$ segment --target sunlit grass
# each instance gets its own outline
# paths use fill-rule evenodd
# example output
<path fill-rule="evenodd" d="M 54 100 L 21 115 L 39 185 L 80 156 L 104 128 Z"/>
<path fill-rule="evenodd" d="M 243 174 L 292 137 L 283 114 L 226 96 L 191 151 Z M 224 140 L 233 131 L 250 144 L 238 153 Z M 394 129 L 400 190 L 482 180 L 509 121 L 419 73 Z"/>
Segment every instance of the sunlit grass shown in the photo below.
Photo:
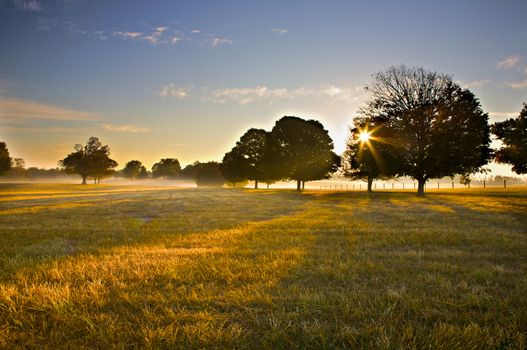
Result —
<path fill-rule="evenodd" d="M 99 348 L 358 348 L 525 348 L 527 333 L 527 207 L 526 190 L 454 192 L 441 190 L 421 199 L 410 193 L 337 193 L 316 191 L 300 194 L 290 191 L 161 188 L 138 191 L 125 187 L 72 186 L 65 189 L 62 185 L 29 185 L 14 187 L 3 185 L 1 195 L 19 197 L 22 192 L 28 199 L 0 202 L 0 225 L 3 243 L 0 252 L 0 347 Z M 68 196 L 68 191 L 97 194 L 97 198 Z M 45 192 L 46 198 L 36 196 Z"/>

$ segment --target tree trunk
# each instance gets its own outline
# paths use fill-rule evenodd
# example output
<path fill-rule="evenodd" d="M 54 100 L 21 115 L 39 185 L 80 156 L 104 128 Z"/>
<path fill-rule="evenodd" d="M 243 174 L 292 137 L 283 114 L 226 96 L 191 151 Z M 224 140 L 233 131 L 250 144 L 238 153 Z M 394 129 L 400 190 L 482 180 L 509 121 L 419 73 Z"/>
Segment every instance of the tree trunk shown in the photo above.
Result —
<path fill-rule="evenodd" d="M 423 179 L 421 178 L 416 180 L 418 180 L 418 188 L 417 195 L 420 196 L 424 196 L 425 194 L 424 188 L 425 188 L 426 179 Z"/>
<path fill-rule="evenodd" d="M 373 178 L 368 178 L 368 184 L 367 188 L 368 192 L 372 192 L 372 190 Z"/>
<path fill-rule="evenodd" d="M 269 189 L 269 183 L 267 183 L 267 189 Z"/>
<path fill-rule="evenodd" d="M 302 190 L 306 189 L 305 188 L 305 181 L 302 181 Z"/>
<path fill-rule="evenodd" d="M 299 180 L 297 180 L 297 191 L 301 191 L 301 181 Z"/>
<path fill-rule="evenodd" d="M 257 189 L 258 189 L 258 180 L 255 180 L 255 183 L 254 188 Z"/>
<path fill-rule="evenodd" d="M 88 176 L 81 175 L 82 177 L 82 184 L 85 185 L 88 183 L 86 181 L 87 177 Z"/>

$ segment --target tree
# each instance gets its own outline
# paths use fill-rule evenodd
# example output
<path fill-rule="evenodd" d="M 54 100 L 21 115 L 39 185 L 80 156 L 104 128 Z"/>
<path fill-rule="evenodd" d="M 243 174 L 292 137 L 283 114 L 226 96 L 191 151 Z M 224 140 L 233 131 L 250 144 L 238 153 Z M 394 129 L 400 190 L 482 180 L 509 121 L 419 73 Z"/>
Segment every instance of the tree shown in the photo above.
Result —
<path fill-rule="evenodd" d="M 375 133 L 375 126 L 367 119 L 357 117 L 354 120 L 354 125 L 350 129 L 350 133 L 346 149 L 343 155 L 342 164 L 343 175 L 352 179 L 366 180 L 368 192 L 372 192 L 372 185 L 374 180 L 380 178 L 387 179 L 394 176 L 393 169 L 390 168 L 395 162 L 392 148 L 380 141 Z"/>
<path fill-rule="evenodd" d="M 5 142 L 0 142 L 0 175 L 4 174 L 11 169 L 11 160 L 8 149 Z"/>
<path fill-rule="evenodd" d="M 206 163 L 201 163 L 195 179 L 198 186 L 215 186 L 219 187 L 223 186 L 225 182 L 225 178 L 223 176 L 220 168 L 220 164 L 216 162 L 208 162 Z"/>
<path fill-rule="evenodd" d="M 145 166 L 141 166 L 137 178 L 144 179 L 148 178 L 149 177 L 149 173 L 146 168 Z"/>
<path fill-rule="evenodd" d="M 339 158 L 333 151 L 333 142 L 328 133 L 320 122 L 313 120 L 306 120 L 292 116 L 285 116 L 277 121 L 271 132 L 270 159 L 274 160 L 273 175 L 276 178 L 285 178 L 297 181 L 297 190 L 299 191 L 303 188 L 306 181 L 319 180 L 317 179 L 329 178 L 330 174 L 336 171 L 339 165 Z"/>
<path fill-rule="evenodd" d="M 220 167 L 223 177 L 235 187 L 237 183 L 242 183 L 247 182 L 247 178 L 244 173 L 243 169 L 245 165 L 245 158 L 240 154 L 236 148 L 226 153 L 220 165 Z"/>
<path fill-rule="evenodd" d="M 259 181 L 265 180 L 269 178 L 267 170 L 267 164 L 264 160 L 268 151 L 270 136 L 268 132 L 262 129 L 251 128 L 243 135 L 232 150 L 226 154 L 227 160 L 227 175 L 231 177 L 236 177 L 239 179 L 246 179 L 254 181 L 255 190 L 257 189 Z"/>
<path fill-rule="evenodd" d="M 199 161 L 196 161 L 192 164 L 190 164 L 186 166 L 185 167 L 181 172 L 181 176 L 186 179 L 195 179 L 198 171 L 199 171 L 201 164 Z"/>
<path fill-rule="evenodd" d="M 122 172 L 124 177 L 133 179 L 138 178 L 141 173 L 141 170 L 144 169 L 146 170 L 140 161 L 136 160 L 130 160 L 125 166 Z"/>
<path fill-rule="evenodd" d="M 178 178 L 181 174 L 181 168 L 180 164 L 178 160 L 173 158 L 167 158 L 165 159 L 161 159 L 160 162 L 156 163 L 152 166 L 152 177 L 157 178 L 162 177 L 173 178 Z"/>
<path fill-rule="evenodd" d="M 508 164 L 512 165 L 512 170 L 518 174 L 527 174 L 527 104 L 524 103 L 522 110 L 517 118 L 511 118 L 502 122 L 497 122 L 492 125 L 492 132 L 498 140 L 502 141 L 503 146 L 495 152 L 495 162 Z"/>
<path fill-rule="evenodd" d="M 93 177 L 96 182 L 100 182 L 100 179 L 113 173 L 113 169 L 118 165 L 115 161 L 109 158 L 110 150 L 108 146 L 103 146 L 97 137 L 90 137 L 85 146 L 78 144 L 76 144 L 74 148 L 75 152 L 70 153 L 63 159 L 58 162 L 65 172 L 73 174 L 79 174 L 82 178 L 82 184 L 86 184 L 86 179 L 89 177 Z"/>
<path fill-rule="evenodd" d="M 482 111 L 479 101 L 468 89 L 464 89 L 453 82 L 450 76 L 427 71 L 422 68 L 408 68 L 404 66 L 390 68 L 374 75 L 372 83 L 365 88 L 370 93 L 370 99 L 365 108 L 361 109 L 360 114 L 377 127 L 376 132 L 378 139 L 388 145 L 397 157 L 393 157 L 390 167 L 395 174 L 402 176 L 410 176 L 418 182 L 418 195 L 424 195 L 424 185 L 430 179 L 459 174 L 466 175 L 476 172 L 489 161 L 491 156 L 488 115 Z"/>

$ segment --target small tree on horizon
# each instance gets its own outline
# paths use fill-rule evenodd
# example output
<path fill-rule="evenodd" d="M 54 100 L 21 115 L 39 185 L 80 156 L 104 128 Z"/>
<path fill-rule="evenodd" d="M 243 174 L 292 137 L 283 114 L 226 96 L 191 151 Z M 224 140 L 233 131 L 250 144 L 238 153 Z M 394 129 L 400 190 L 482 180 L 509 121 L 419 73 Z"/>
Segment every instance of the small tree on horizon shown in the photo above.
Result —
<path fill-rule="evenodd" d="M 152 166 L 152 177 L 155 178 L 163 177 L 170 178 L 178 178 L 181 174 L 181 168 L 180 164 L 178 160 L 174 158 L 166 158 L 161 160 L 157 163 Z"/>
<path fill-rule="evenodd" d="M 495 152 L 495 160 L 499 163 L 512 165 L 512 170 L 517 174 L 527 174 L 527 104 L 523 103 L 523 108 L 517 118 L 511 118 L 502 122 L 497 122 L 492 125 L 492 132 L 503 144 L 503 146 Z"/>
<path fill-rule="evenodd" d="M 134 179 L 138 178 L 141 173 L 142 168 L 146 169 L 142 164 L 142 162 L 137 160 L 132 160 L 128 162 L 127 162 L 123 170 L 122 169 L 122 173 L 125 178 L 129 178 Z"/>
<path fill-rule="evenodd" d="M 101 178 L 106 177 L 112 174 L 113 169 L 119 164 L 109 157 L 111 151 L 107 145 L 103 146 L 97 137 L 90 137 L 85 146 L 77 144 L 73 147 L 75 151 L 69 154 L 57 163 L 61 166 L 66 173 L 77 174 L 82 177 L 82 184 L 86 184 L 87 177 L 93 177 L 95 182 L 100 182 Z"/>

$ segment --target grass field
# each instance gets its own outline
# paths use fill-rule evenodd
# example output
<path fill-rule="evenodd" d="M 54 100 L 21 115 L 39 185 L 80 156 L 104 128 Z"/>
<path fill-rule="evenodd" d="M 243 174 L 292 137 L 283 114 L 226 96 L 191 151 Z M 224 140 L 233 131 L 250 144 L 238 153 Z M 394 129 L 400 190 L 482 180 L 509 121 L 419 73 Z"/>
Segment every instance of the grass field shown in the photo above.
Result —
<path fill-rule="evenodd" d="M 53 348 L 362 348 L 525 349 L 527 345 L 527 189 L 428 193 L 427 198 L 418 198 L 412 193 L 310 192 L 300 194 L 287 190 L 189 189 L 96 185 L 0 185 L 0 347 Z"/>

